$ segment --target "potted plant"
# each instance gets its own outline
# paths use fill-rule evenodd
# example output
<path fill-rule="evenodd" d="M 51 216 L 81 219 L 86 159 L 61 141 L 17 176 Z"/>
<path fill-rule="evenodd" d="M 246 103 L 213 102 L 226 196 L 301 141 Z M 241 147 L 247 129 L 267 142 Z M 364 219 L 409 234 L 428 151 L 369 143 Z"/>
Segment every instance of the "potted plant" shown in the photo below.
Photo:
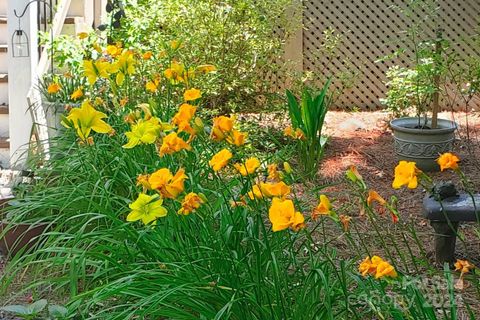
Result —
<path fill-rule="evenodd" d="M 84 87 L 83 81 L 79 78 L 67 73 L 62 75 L 46 75 L 39 82 L 39 89 L 42 95 L 42 104 L 47 122 L 49 137 L 57 137 L 63 128 L 61 121 L 66 110 L 68 111 L 71 107 L 78 106 L 84 95 L 83 89 Z"/>
<path fill-rule="evenodd" d="M 424 171 L 438 171 L 439 167 L 435 160 L 441 154 L 451 151 L 455 138 L 456 122 L 445 119 L 439 119 L 441 89 L 448 80 L 445 64 L 449 58 L 445 48 L 448 43 L 442 38 L 442 31 L 438 28 L 435 40 L 420 41 L 420 35 L 425 34 L 421 29 L 420 24 L 416 24 L 407 30 L 408 38 L 412 44 L 415 61 L 408 67 L 392 66 L 387 73 L 388 80 L 386 84 L 388 89 L 387 96 L 381 101 L 397 116 L 402 116 L 391 121 L 390 125 L 392 129 L 394 138 L 394 149 L 400 160 L 404 160 L 416 162 L 418 168 Z M 416 116 L 403 116 L 410 113 L 413 109 Z M 421 1 L 413 4 L 427 6 Z M 408 15 L 417 8 L 409 8 Z M 432 11 L 428 16 L 434 16 L 436 8 Z M 397 51 L 393 56 L 399 56 Z M 420 7 L 424 10 L 430 8 Z M 405 49 L 399 52 L 404 53 Z"/>
<path fill-rule="evenodd" d="M 12 189 L 13 195 L 3 196 L 0 200 L 0 208 L 2 215 L 2 219 L 0 223 L 0 251 L 3 256 L 10 258 L 16 255 L 20 252 L 28 251 L 38 244 L 44 233 L 52 224 L 46 221 L 41 213 L 35 210 L 36 214 L 29 214 L 29 220 L 20 222 L 16 219 L 21 215 L 17 208 L 21 203 L 25 201 L 24 197 L 33 186 L 33 175 L 29 172 L 22 172 L 16 180 L 15 185 Z"/>

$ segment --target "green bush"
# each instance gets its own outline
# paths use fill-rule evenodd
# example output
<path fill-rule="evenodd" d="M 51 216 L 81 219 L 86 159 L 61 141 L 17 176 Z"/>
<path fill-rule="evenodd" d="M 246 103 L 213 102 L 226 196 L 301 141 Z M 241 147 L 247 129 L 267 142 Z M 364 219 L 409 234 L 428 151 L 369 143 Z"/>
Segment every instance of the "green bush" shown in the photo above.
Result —
<path fill-rule="evenodd" d="M 255 109 L 260 97 L 272 93 L 272 84 L 267 77 L 282 69 L 283 53 L 283 43 L 297 22 L 286 14 L 291 4 L 292 0 L 278 0 L 274 1 L 264 0 L 244 0 L 223 2 L 212 0 L 202 0 L 198 1 L 182 0 L 176 1 L 164 0 L 158 1 L 130 0 L 125 3 L 126 19 L 122 19 L 122 28 L 113 33 L 114 41 L 124 42 L 126 46 L 154 48 L 158 52 L 165 50 L 160 44 L 176 41 L 182 46 L 183 60 L 195 63 L 200 62 L 214 64 L 218 69 L 218 78 L 203 84 L 202 90 L 208 93 L 210 106 L 227 110 L 233 109 L 237 106 L 246 109 Z"/>

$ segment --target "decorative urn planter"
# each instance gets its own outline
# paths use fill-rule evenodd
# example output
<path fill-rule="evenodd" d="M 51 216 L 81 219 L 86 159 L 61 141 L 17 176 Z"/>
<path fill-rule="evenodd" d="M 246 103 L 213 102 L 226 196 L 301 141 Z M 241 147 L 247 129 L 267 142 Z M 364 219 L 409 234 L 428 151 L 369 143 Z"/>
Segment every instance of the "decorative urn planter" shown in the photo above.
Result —
<path fill-rule="evenodd" d="M 456 123 L 452 121 L 443 119 L 438 119 L 438 123 L 437 128 L 433 129 L 427 128 L 418 128 L 418 118 L 414 117 L 394 119 L 390 123 L 394 137 L 394 149 L 400 160 L 403 160 L 416 162 L 418 168 L 425 172 L 438 171 L 440 169 L 436 161 L 440 154 L 451 151 L 453 147 L 455 136 L 455 131 L 457 127 Z M 428 119 L 427 126 L 431 125 L 431 119 Z"/>
<path fill-rule="evenodd" d="M 43 101 L 43 107 L 45 112 L 45 116 L 47 124 L 49 137 L 57 137 L 64 129 L 63 125 L 61 125 L 62 117 L 65 113 L 65 109 L 67 105 L 74 106 L 78 104 L 73 104 L 57 102 L 53 102 Z"/>
<path fill-rule="evenodd" d="M 13 224 L 2 222 L 0 225 L 0 233 L 2 236 L 0 239 L 0 250 L 2 254 L 8 258 L 15 256 L 20 250 L 28 251 L 32 249 L 41 242 L 42 236 L 49 226 L 49 224 L 45 223 L 35 225 L 22 223 L 20 224 Z"/>

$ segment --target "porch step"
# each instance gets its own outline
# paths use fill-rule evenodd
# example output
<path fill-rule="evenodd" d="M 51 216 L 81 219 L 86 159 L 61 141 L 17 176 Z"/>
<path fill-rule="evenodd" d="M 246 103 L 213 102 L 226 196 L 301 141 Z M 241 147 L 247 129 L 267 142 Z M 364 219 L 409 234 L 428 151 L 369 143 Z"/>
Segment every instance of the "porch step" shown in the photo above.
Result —
<path fill-rule="evenodd" d="M 64 21 L 64 24 L 73 24 L 71 25 L 75 24 L 75 20 L 79 18 L 84 18 L 80 16 L 67 16 Z M 45 18 L 42 18 L 41 21 L 42 24 L 45 24 Z M 46 21 L 49 22 L 51 21 Z"/>
<path fill-rule="evenodd" d="M 9 138 L 4 137 L 0 137 L 0 149 L 6 149 L 10 148 L 10 143 Z"/>

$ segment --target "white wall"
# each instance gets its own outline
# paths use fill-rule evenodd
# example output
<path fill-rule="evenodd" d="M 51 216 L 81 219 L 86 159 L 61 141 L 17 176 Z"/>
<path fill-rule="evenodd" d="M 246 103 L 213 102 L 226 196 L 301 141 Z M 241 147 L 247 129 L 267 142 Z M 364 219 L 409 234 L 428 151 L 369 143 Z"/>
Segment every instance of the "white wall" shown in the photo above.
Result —
<path fill-rule="evenodd" d="M 32 3 L 24 16 L 21 20 L 22 29 L 26 31 L 30 40 L 30 57 L 12 57 L 13 50 L 11 40 L 11 36 L 18 27 L 18 20 L 14 14 L 14 9 L 21 13 L 29 0 L 8 0 L 8 35 L 10 35 L 8 42 L 8 69 L 9 77 L 8 81 L 9 103 L 10 150 L 11 162 L 11 166 L 15 168 L 19 168 L 23 167 L 27 150 L 31 135 L 32 129 L 32 121 L 31 116 L 28 110 L 27 98 L 27 94 L 31 84 L 31 79 L 35 76 L 36 70 L 31 66 L 36 66 L 38 61 L 37 45 L 36 8 L 36 3 Z"/>

